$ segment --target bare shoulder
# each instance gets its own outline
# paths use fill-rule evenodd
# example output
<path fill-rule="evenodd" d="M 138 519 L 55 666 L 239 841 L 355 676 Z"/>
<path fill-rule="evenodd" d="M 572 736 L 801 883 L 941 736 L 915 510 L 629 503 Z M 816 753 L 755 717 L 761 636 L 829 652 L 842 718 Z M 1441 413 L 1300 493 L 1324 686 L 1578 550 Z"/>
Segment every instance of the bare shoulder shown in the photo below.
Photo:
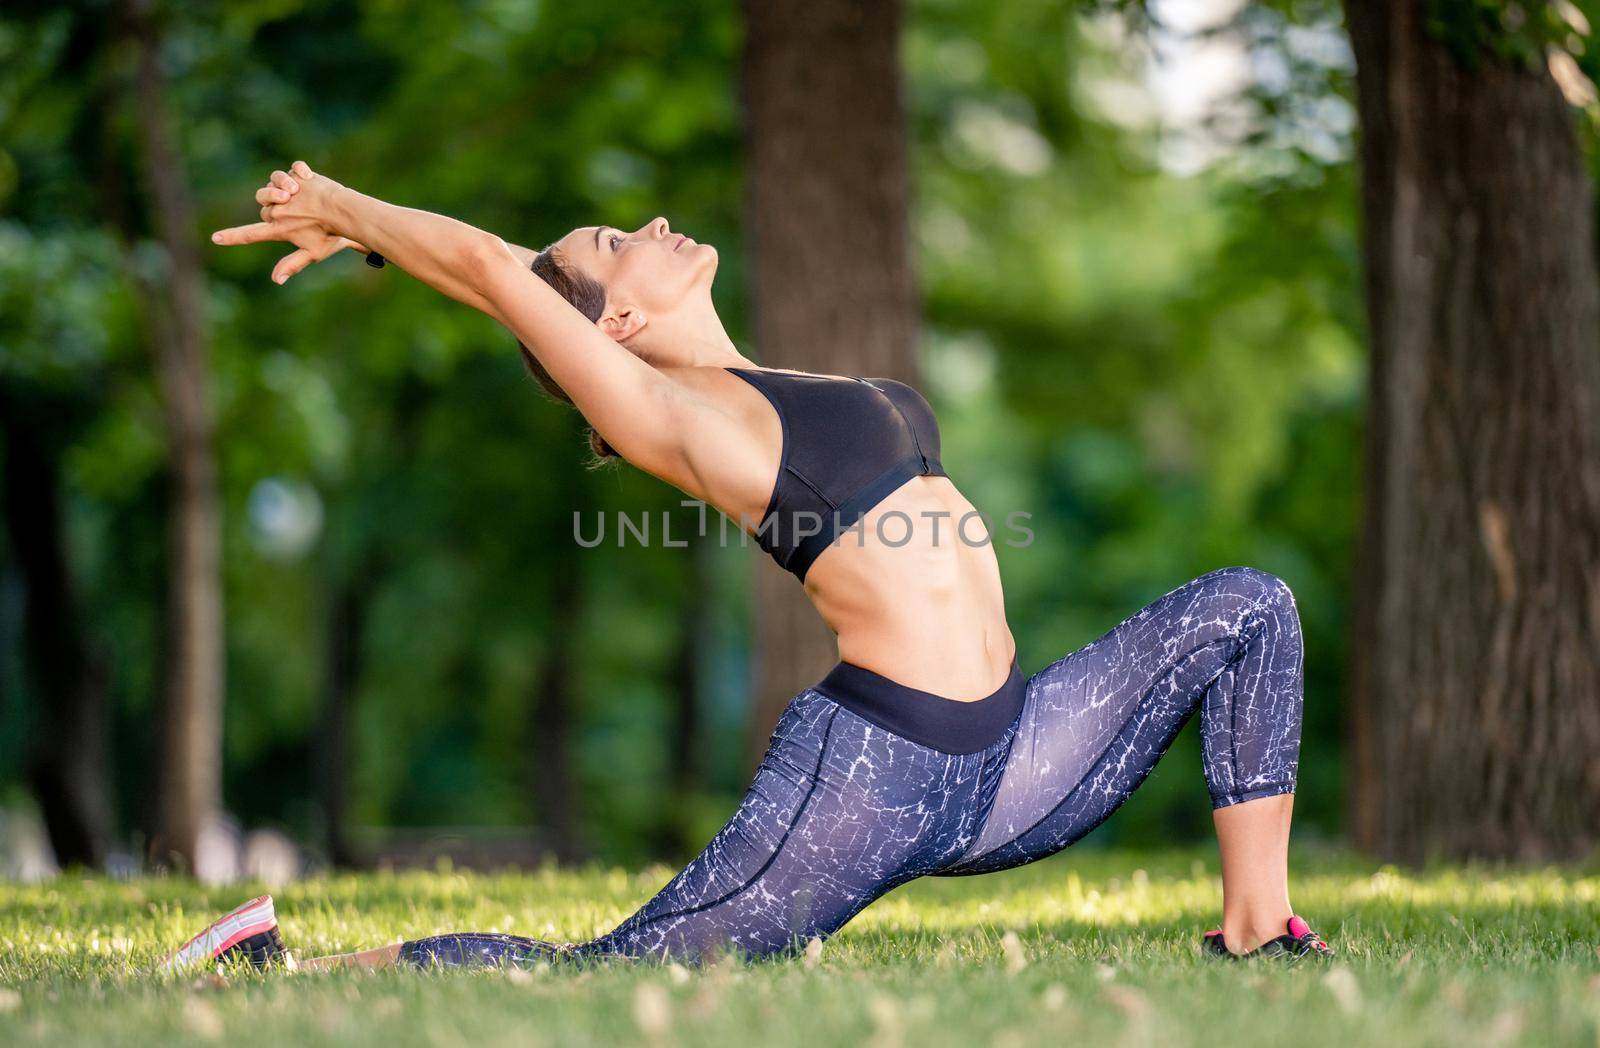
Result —
<path fill-rule="evenodd" d="M 736 519 L 742 512 L 756 517 L 766 508 L 781 452 L 782 432 L 776 413 L 759 391 L 722 367 L 660 367 L 674 403 L 672 424 L 678 426 L 686 476 L 666 479 L 676 486 L 706 500 Z"/>

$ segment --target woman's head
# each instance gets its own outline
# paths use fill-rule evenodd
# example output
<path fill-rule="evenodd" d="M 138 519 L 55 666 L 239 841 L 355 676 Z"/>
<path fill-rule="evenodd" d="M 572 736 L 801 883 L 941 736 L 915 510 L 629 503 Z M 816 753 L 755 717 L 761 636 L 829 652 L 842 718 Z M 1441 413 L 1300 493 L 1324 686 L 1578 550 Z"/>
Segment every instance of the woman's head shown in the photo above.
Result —
<path fill-rule="evenodd" d="M 709 290 L 719 259 L 714 248 L 672 231 L 666 219 L 658 217 L 631 233 L 608 226 L 579 227 L 554 244 L 566 261 L 605 288 L 606 304 L 597 322 L 605 334 L 647 356 L 664 349 L 660 336 L 684 310 L 697 308 L 709 299 Z"/>
<path fill-rule="evenodd" d="M 667 221 L 659 217 L 630 233 L 609 226 L 579 227 L 546 248 L 533 261 L 531 270 L 608 335 L 640 356 L 655 362 L 671 363 L 672 346 L 686 344 L 682 328 L 695 322 L 691 316 L 710 305 L 709 291 L 719 260 L 715 249 L 672 231 Z M 571 404 L 571 400 L 525 346 L 521 350 L 529 371 L 552 396 Z M 589 440 L 598 457 L 604 458 L 615 454 L 593 430 Z"/>

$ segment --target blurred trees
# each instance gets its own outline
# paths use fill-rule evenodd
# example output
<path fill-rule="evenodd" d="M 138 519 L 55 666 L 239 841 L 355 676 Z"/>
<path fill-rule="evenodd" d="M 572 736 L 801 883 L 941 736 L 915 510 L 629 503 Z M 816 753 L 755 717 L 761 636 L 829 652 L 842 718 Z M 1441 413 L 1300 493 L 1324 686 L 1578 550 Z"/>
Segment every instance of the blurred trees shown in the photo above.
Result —
<path fill-rule="evenodd" d="M 122 287 L 121 257 L 113 234 L 91 222 L 52 228 L 47 224 L 28 228 L 9 220 L 0 225 L 0 468 L 4 471 L 4 554 L 0 574 L 5 612 L 0 612 L 0 687 L 8 777 L 30 785 L 60 864 L 103 864 L 121 834 L 113 799 L 115 756 L 108 739 L 116 678 L 81 561 L 77 456 L 114 409 L 110 387 L 137 314 Z M 50 113 L 13 113 L 5 126 L 14 134 L 51 136 L 57 162 L 93 170 L 95 135 L 72 139 L 58 123 L 74 108 L 50 82 L 53 73 L 80 82 L 70 94 L 78 101 L 105 38 L 92 35 L 61 58 L 56 70 L 37 60 L 35 36 L 24 27 L 12 30 L 7 88 L 47 99 Z M 0 150 L 0 200 L 15 194 L 19 178 L 11 148 Z M 94 203 L 52 184 L 46 192 L 86 210 Z"/>
<path fill-rule="evenodd" d="M 219 817 L 222 804 L 222 711 L 224 691 L 224 636 L 220 505 L 210 391 L 207 289 L 201 262 L 187 165 L 176 141 L 163 61 L 163 29 L 148 0 L 127 0 L 119 14 L 135 52 L 131 91 L 116 82 L 105 97 L 123 100 L 137 126 L 138 164 L 160 251 L 157 278 L 140 280 L 150 345 L 162 401 L 171 485 L 163 706 L 160 745 L 154 771 L 158 786 L 151 854 L 160 863 L 174 856 L 186 869 L 197 870 L 201 834 Z"/>
<path fill-rule="evenodd" d="M 900 72 L 901 9 L 898 0 L 864 5 L 848 0 L 747 0 L 743 71 L 748 159 L 747 213 L 756 351 L 766 366 L 831 374 L 881 376 L 916 383 L 917 300 L 910 259 L 908 145 Z M 757 569 L 757 687 L 750 716 L 747 750 L 751 767 L 757 762 L 784 707 L 794 695 L 816 683 L 838 659 L 835 639 L 792 576 L 765 559 Z"/>
<path fill-rule="evenodd" d="M 503 331 L 407 282 L 339 258 L 282 290 L 268 283 L 266 251 L 227 256 L 206 246 L 207 229 L 249 220 L 263 173 L 300 154 L 363 189 L 464 217 L 521 242 L 539 244 L 582 222 L 637 223 L 662 210 L 705 241 L 734 243 L 738 205 L 735 13 L 716 3 L 619 18 L 605 9 L 442 9 L 428 5 L 388 15 L 327 3 L 198 5 L 162 4 L 160 61 L 198 211 L 186 234 L 206 263 L 223 539 L 229 712 L 223 735 L 226 806 L 245 824 L 280 823 L 339 859 L 362 859 L 385 845 L 372 826 L 463 824 L 521 826 L 524 859 L 571 836 L 604 843 L 615 857 L 682 848 L 739 773 L 742 605 L 686 615 L 689 563 L 673 549 L 575 549 L 572 513 L 679 511 L 675 495 L 628 471 L 586 472 L 576 418 L 537 396 Z M 101 5 L 8 4 L 0 29 L 0 379 L 39 409 L 60 449 L 64 548 L 90 650 L 103 649 L 117 839 L 152 820 L 160 696 L 167 685 L 162 617 L 171 458 L 143 318 L 168 290 L 128 74 L 136 57 L 110 39 L 125 24 Z M 65 705 L 58 686 L 21 670 L 38 656 L 20 629 L 34 561 L 21 564 L 28 536 L 8 526 L 0 547 L 0 782 L 18 784 L 34 741 L 73 742 L 46 714 Z M 694 726 L 674 762 L 704 761 L 707 776 L 665 791 L 669 710 L 683 709 Z M 718 296 L 736 333 L 744 310 L 738 250 L 729 251 Z M 730 550 L 709 569 L 737 575 L 742 551 Z M 725 606 L 739 585 L 700 585 Z M 683 836 L 658 835 L 669 814 Z"/>
<path fill-rule="evenodd" d="M 3 501 L 6 529 L 22 580 L 24 661 L 28 689 L 38 704 L 37 725 L 27 756 L 27 776 L 60 865 L 99 866 L 107 856 L 112 834 L 105 760 L 105 666 L 90 647 L 69 567 L 63 504 L 63 428 L 70 432 L 82 421 L 61 422 L 73 414 L 45 385 L 20 381 L 12 374 L 0 388 L 0 438 L 3 442 Z"/>
<path fill-rule="evenodd" d="M 1352 66 L 1336 3 L 1299 1 L 1291 12 L 1253 4 L 1195 29 L 1147 23 L 1136 8 L 1085 15 L 1061 4 L 1019 0 L 999 5 L 925 4 L 913 9 L 907 53 L 915 136 L 916 238 L 925 309 L 924 368 L 945 436 L 944 464 L 982 511 L 1028 510 L 1035 539 L 1024 549 L 997 548 L 1022 667 L 1033 670 L 1068 653 L 1184 580 L 1225 564 L 1252 564 L 1282 576 L 1295 591 L 1306 637 L 1306 718 L 1296 815 L 1301 828 L 1327 831 L 1339 825 L 1349 570 L 1357 519 L 1357 455 L 1362 403 L 1358 242 L 1354 223 Z M 1195 837 L 1209 832 L 1209 812 L 1196 799 L 1198 748 L 1192 731 L 1102 834 L 1127 840 Z M 1217 111 L 1186 119 L 1151 99 L 1149 82 L 1188 47 L 1219 46 L 1238 72 L 1211 85 Z M 1172 70 L 1175 93 L 1201 92 L 1193 65 Z"/>
<path fill-rule="evenodd" d="M 862 349 L 809 323 L 807 348 L 749 338 L 747 265 L 799 266 L 824 289 L 825 323 L 866 323 L 847 307 L 869 284 L 839 288 L 844 251 L 811 225 L 824 205 L 782 199 L 805 171 L 745 178 L 739 7 L 719 0 L 639 6 L 166 0 L 160 58 L 196 211 L 191 232 L 205 270 L 226 625 L 222 796 L 241 823 L 282 825 L 335 859 L 365 861 L 392 845 L 390 827 L 501 826 L 521 858 L 550 852 L 628 861 L 698 848 L 743 784 L 754 659 L 794 644 L 752 640 L 749 572 L 766 563 L 750 548 L 616 545 L 576 549 L 572 513 L 671 517 L 675 537 L 694 530 L 677 494 L 627 468 L 586 471 L 577 418 L 536 394 L 503 331 L 397 274 L 338 257 L 278 289 L 267 280 L 271 250 L 209 251 L 206 231 L 250 219 L 263 174 L 299 156 L 366 192 L 452 214 L 533 247 L 594 220 L 633 226 L 657 214 L 722 251 L 716 299 L 733 335 L 772 365 L 890 373 L 910 364 L 817 362 L 801 353 Z M 1265 74 L 1247 85 L 1246 114 L 1207 166 L 1172 164 L 1168 129 L 1147 98 L 1150 51 L 1118 18 L 1041 0 L 985 4 L 916 0 L 901 29 L 912 267 L 893 242 L 893 213 L 874 214 L 882 242 L 850 246 L 875 262 L 873 302 L 910 302 L 903 274 L 915 273 L 924 308 L 882 346 L 916 343 L 924 387 L 941 413 L 947 466 L 982 510 L 1033 512 L 1034 545 L 999 551 L 1023 666 L 1041 667 L 1194 574 L 1228 563 L 1257 563 L 1294 586 L 1308 634 L 1308 720 L 1299 811 L 1315 825 L 1336 827 L 1341 793 L 1338 733 L 1362 398 L 1347 47 L 1329 3 L 1248 7 L 1227 31 Z M 144 316 L 168 291 L 125 64 L 109 62 L 107 5 L 18 2 L 0 14 L 0 388 L 32 405 L 58 460 L 61 556 L 88 658 L 103 692 L 113 840 L 148 822 L 165 666 L 163 613 L 174 466 Z M 37 568 L 24 530 L 44 521 L 31 497 L 0 540 L 0 799 L 27 783 L 28 751 L 69 737 L 54 716 L 67 692 L 23 667 L 41 656 L 23 628 Z M 1105 832 L 1133 839 L 1206 832 L 1194 755 L 1178 754 Z M 811 101 L 795 132 L 761 121 L 760 141 L 825 151 L 891 96 L 860 91 L 841 102 Z M 847 176 L 893 207 L 895 137 L 882 129 L 859 157 L 878 165 L 817 174 L 819 192 Z M 765 237 L 805 235 L 799 259 L 766 250 Z M 882 84 L 891 47 L 872 51 Z"/>
<path fill-rule="evenodd" d="M 1532 5 L 1517 18 L 1482 4 L 1348 0 L 1360 85 L 1367 292 L 1372 354 L 1365 520 L 1355 637 L 1355 832 L 1363 847 L 1413 862 L 1430 856 L 1544 859 L 1585 855 L 1600 839 L 1600 421 L 1600 291 L 1595 264 L 1593 194 L 1572 111 L 1550 70 L 1575 66 L 1565 49 L 1590 27 L 1571 5 Z"/>

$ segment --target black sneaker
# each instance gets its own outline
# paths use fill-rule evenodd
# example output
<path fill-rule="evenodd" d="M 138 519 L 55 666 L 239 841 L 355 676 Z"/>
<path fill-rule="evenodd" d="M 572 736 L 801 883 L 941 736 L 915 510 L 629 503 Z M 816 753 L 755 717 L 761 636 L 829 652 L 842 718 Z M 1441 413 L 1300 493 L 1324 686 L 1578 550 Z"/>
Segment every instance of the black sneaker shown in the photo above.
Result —
<path fill-rule="evenodd" d="M 1241 960 L 1257 958 L 1270 958 L 1294 961 L 1308 956 L 1330 958 L 1334 955 L 1327 943 L 1300 917 L 1294 916 L 1288 920 L 1286 934 L 1270 940 L 1251 952 L 1239 955 L 1230 952 L 1225 943 L 1221 930 L 1206 932 L 1203 939 L 1203 953 L 1208 957 L 1221 960 Z"/>
<path fill-rule="evenodd" d="M 285 956 L 285 949 L 277 924 L 272 896 L 264 895 L 246 903 L 214 922 L 166 958 L 158 968 L 167 971 L 179 971 L 206 963 L 245 960 L 258 970 Z"/>

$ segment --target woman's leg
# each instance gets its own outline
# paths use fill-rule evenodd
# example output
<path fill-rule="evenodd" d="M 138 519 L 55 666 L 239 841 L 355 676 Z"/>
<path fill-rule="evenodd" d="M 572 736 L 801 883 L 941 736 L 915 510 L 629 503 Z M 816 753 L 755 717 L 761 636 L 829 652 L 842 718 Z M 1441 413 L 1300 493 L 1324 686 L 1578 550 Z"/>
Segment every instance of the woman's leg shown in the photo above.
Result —
<path fill-rule="evenodd" d="M 1293 795 L 1284 794 L 1217 809 L 1213 815 L 1221 853 L 1224 896 L 1223 939 L 1236 952 L 1246 952 L 1282 934 L 1293 911 L 1289 901 L 1287 863 Z"/>
<path fill-rule="evenodd" d="M 301 970 L 328 970 L 345 967 L 368 969 L 375 969 L 391 967 L 397 963 L 402 948 L 400 943 L 388 946 L 350 953 L 295 960 L 294 967 Z"/>
<path fill-rule="evenodd" d="M 1093 643 L 1039 672 L 1029 680 L 1027 698 L 996 798 L 976 843 L 945 874 L 980 873 L 1030 862 L 1072 844 L 1109 816 L 1146 777 L 1191 715 L 1200 712 L 1204 765 L 1223 851 L 1225 911 L 1241 938 L 1227 935 L 1228 944 L 1245 950 L 1255 945 L 1266 921 L 1288 917 L 1286 866 L 1289 812 L 1297 765 L 1302 704 L 1302 642 L 1293 596 L 1279 579 L 1251 568 L 1228 568 L 1200 577 L 1154 602 Z"/>
<path fill-rule="evenodd" d="M 751 957 L 774 953 L 834 932 L 874 899 L 899 884 L 947 865 L 970 844 L 997 779 L 1009 735 L 981 753 L 954 756 L 918 745 L 871 724 L 817 692 L 808 690 L 791 703 L 780 721 L 767 754 L 739 809 L 703 852 L 635 914 L 610 933 L 590 942 L 562 948 L 506 936 L 457 935 L 407 942 L 394 960 L 422 965 L 503 963 L 545 958 L 666 957 L 695 961 L 728 949 Z"/>
<path fill-rule="evenodd" d="M 817 692 L 808 690 L 793 702 L 780 721 L 769 750 L 738 811 L 701 854 L 634 915 L 609 934 L 576 948 L 581 956 L 670 956 L 693 960 L 728 949 L 752 957 L 778 952 L 833 933 L 864 907 L 895 886 L 944 866 L 963 850 L 976 832 L 984 791 L 994 789 L 1003 741 L 975 755 L 950 755 L 913 743 L 870 723 Z"/>
<path fill-rule="evenodd" d="M 499 966 L 557 959 L 570 953 L 570 948 L 534 939 L 495 933 L 457 933 L 437 936 L 348 953 L 293 960 L 292 967 L 301 970 L 330 970 L 339 968 L 380 969 L 406 964 L 422 967 L 443 966 Z"/>

